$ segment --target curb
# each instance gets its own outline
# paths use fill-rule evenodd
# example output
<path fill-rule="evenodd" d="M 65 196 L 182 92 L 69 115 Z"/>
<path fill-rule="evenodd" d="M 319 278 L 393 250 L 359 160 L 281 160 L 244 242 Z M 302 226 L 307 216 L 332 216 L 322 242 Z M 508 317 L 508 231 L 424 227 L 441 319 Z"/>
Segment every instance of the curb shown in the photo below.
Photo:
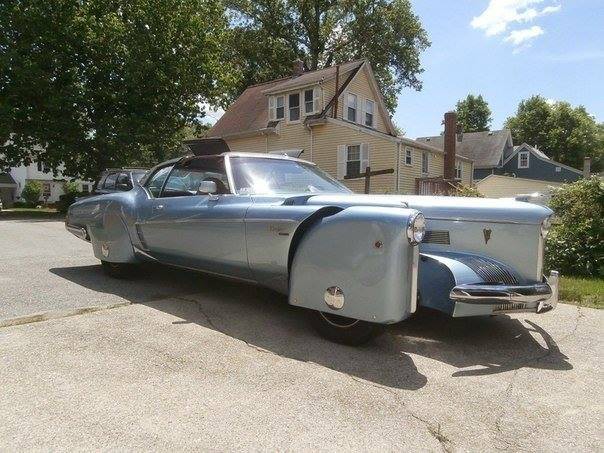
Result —
<path fill-rule="evenodd" d="M 85 314 L 127 306 L 133 304 L 130 302 L 121 302 L 113 304 L 97 306 L 85 307 L 63 310 L 55 310 L 17 317 L 12 318 L 0 319 L 0 328 L 20 325 L 70 317 Z"/>

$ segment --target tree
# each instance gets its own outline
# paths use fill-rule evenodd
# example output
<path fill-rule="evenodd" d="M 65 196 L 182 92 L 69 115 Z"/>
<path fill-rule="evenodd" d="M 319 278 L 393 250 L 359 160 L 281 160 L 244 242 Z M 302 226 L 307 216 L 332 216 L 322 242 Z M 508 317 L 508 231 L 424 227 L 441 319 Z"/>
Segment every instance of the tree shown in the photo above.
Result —
<path fill-rule="evenodd" d="M 458 123 L 462 125 L 464 132 L 475 132 L 488 131 L 492 120 L 491 111 L 487 103 L 481 95 L 476 96 L 469 93 L 466 98 L 457 102 L 456 106 L 456 110 L 458 117 Z"/>
<path fill-rule="evenodd" d="M 32 205 L 37 204 L 42 194 L 43 189 L 42 185 L 39 181 L 31 180 L 27 181 L 23 188 L 21 193 L 21 197 L 25 200 L 27 204 Z"/>
<path fill-rule="evenodd" d="M 589 156 L 593 158 L 592 169 L 597 172 L 602 166 L 602 157 L 604 153 L 604 126 L 596 122 L 594 117 L 588 113 L 583 106 L 573 107 L 567 102 L 549 102 L 541 96 L 537 95 L 520 102 L 515 116 L 509 117 L 506 121 L 505 126 L 510 129 L 516 144 L 526 143 L 536 147 L 554 160 L 576 168 L 582 168 L 584 157 Z"/>
<path fill-rule="evenodd" d="M 41 160 L 54 170 L 63 162 L 65 176 L 93 179 L 106 167 L 136 163 L 150 165 L 180 151 L 180 137 L 185 126 L 199 123 L 203 116 L 200 106 L 203 101 L 218 104 L 225 101 L 222 92 L 237 76 L 223 59 L 228 23 L 223 4 L 212 0 L 127 0 L 0 0 L 0 144 L 0 168 Z"/>
<path fill-rule="evenodd" d="M 423 71 L 420 62 L 420 53 L 430 45 L 426 32 L 422 27 L 418 17 L 413 14 L 409 0 L 229 0 L 227 4 L 231 13 L 230 60 L 239 62 L 238 69 L 243 77 L 230 95 L 237 96 L 247 85 L 290 75 L 292 62 L 297 58 L 303 60 L 306 70 L 314 70 L 355 59 L 366 58 L 372 63 L 379 84 L 384 94 L 388 108 L 392 112 L 396 106 L 396 96 L 405 86 L 420 90 L 422 85 L 418 77 Z"/>

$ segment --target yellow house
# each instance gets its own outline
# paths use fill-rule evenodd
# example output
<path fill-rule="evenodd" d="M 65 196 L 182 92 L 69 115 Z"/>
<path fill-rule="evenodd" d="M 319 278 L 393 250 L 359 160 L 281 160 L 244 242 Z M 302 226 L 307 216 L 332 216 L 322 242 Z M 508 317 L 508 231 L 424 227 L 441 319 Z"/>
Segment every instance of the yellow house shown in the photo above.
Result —
<path fill-rule="evenodd" d="M 344 179 L 363 174 L 368 165 L 372 171 L 393 169 L 392 173 L 371 177 L 371 193 L 416 193 L 416 179 L 443 177 L 445 152 L 441 149 L 397 135 L 380 92 L 370 64 L 367 60 L 358 60 L 314 71 L 304 72 L 300 61 L 295 63 L 293 76 L 248 87 L 209 131 L 207 137 L 224 139 L 232 151 L 300 154 L 301 158 L 314 162 L 322 169 L 343 182 L 354 191 L 364 191 L 364 179 Z M 472 184 L 472 160 L 463 156 L 456 156 L 456 176 L 466 185 Z"/>

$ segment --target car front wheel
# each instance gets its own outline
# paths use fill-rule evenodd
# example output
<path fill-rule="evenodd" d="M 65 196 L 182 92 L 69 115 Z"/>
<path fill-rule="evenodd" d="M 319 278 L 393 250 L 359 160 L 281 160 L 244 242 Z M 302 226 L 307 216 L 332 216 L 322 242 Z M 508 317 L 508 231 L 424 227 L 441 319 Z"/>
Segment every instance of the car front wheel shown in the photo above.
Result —
<path fill-rule="evenodd" d="M 133 277 L 135 269 L 135 265 L 128 263 L 114 263 L 105 261 L 101 261 L 102 266 L 105 273 L 111 277 L 121 279 Z"/>
<path fill-rule="evenodd" d="M 315 311 L 311 315 L 311 322 L 313 326 L 321 336 L 331 341 L 343 344 L 355 346 L 363 344 L 380 335 L 383 331 L 382 325 L 323 312 Z"/>

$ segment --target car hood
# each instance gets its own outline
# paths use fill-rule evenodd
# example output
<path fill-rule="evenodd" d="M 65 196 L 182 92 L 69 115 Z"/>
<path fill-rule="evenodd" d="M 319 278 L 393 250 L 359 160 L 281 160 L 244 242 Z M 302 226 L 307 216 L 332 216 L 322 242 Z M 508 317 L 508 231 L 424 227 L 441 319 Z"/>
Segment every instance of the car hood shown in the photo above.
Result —
<path fill-rule="evenodd" d="M 509 222 L 531 224 L 538 224 L 553 213 L 549 208 L 529 203 L 512 200 L 464 197 L 425 196 L 403 195 L 373 195 L 351 194 L 323 194 L 306 197 L 302 200 L 302 204 L 312 205 L 348 207 L 355 206 L 407 207 L 419 210 L 429 219 L 441 219 L 495 222 Z"/>

